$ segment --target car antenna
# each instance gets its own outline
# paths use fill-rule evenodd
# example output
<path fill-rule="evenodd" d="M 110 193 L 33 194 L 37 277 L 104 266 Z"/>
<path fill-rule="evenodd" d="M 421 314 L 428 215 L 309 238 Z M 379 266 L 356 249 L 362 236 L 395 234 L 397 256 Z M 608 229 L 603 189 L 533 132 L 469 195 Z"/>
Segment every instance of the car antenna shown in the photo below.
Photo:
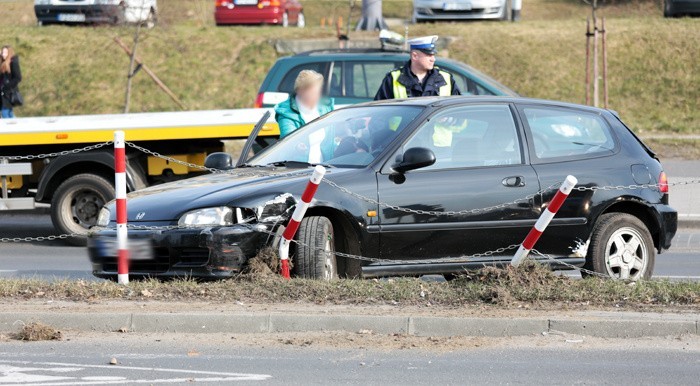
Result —
<path fill-rule="evenodd" d="M 256 124 L 253 129 L 246 141 L 239 157 L 235 165 L 235 168 L 238 168 L 245 164 L 247 160 L 252 147 L 256 140 L 259 133 L 271 115 L 270 110 L 267 110 Z"/>

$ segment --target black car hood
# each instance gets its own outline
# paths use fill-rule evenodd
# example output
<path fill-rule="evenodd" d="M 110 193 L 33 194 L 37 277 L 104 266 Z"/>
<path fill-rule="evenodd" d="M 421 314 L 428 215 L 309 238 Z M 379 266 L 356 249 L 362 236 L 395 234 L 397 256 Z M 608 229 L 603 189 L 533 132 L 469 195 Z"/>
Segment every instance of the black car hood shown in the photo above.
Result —
<path fill-rule="evenodd" d="M 239 201 L 247 201 L 251 198 L 257 197 L 265 199 L 287 193 L 297 196 L 301 195 L 304 184 L 312 173 L 313 168 L 298 169 L 276 168 L 250 168 L 235 172 L 211 174 L 154 186 L 130 193 L 127 200 L 128 216 L 128 222 L 176 221 L 183 213 L 194 209 L 230 205 L 235 205 Z M 108 206 L 111 213 L 111 221 L 115 221 L 114 201 Z M 340 169 L 332 169 L 337 174 Z"/>

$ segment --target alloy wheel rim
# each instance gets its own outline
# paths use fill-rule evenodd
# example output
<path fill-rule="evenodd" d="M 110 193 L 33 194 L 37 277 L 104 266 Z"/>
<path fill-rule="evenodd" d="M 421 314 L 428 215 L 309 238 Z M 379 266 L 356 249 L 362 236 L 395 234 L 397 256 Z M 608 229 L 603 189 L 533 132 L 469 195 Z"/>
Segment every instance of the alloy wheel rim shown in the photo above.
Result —
<path fill-rule="evenodd" d="M 305 26 L 305 17 L 303 13 L 300 13 L 298 16 L 297 27 L 302 28 L 306 27 Z"/>
<path fill-rule="evenodd" d="M 288 14 L 286 13 L 284 13 L 282 17 L 282 26 L 284 27 L 288 27 Z"/>
<path fill-rule="evenodd" d="M 629 280 L 637 280 L 643 277 L 648 265 L 648 249 L 644 239 L 639 231 L 630 227 L 624 227 L 615 231 L 608 240 L 605 252 L 605 259 L 606 269 L 609 276 L 616 279 Z"/>

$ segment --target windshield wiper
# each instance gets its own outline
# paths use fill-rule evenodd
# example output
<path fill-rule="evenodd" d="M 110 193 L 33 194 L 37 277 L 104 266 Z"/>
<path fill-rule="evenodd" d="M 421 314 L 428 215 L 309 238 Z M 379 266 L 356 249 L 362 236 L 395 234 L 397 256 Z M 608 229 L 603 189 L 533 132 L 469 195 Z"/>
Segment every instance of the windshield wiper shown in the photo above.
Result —
<path fill-rule="evenodd" d="M 283 161 L 277 161 L 267 164 L 266 166 L 284 167 L 297 168 L 301 168 L 314 167 L 318 165 L 328 168 L 332 168 L 332 165 L 320 163 L 312 163 L 300 161 L 285 160 Z"/>

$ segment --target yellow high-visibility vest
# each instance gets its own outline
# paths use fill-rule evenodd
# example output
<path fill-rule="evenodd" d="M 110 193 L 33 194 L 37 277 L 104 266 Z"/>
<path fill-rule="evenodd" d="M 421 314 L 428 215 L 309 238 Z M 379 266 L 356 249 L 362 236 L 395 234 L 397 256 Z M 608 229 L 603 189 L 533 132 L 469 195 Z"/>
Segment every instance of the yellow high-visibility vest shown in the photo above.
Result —
<path fill-rule="evenodd" d="M 398 81 L 401 74 L 401 69 L 398 69 L 391 72 L 392 77 L 393 81 L 393 93 L 395 99 L 404 99 L 408 98 L 408 91 L 406 87 Z M 439 96 L 450 96 L 452 88 L 452 81 L 451 76 L 447 71 L 438 70 L 445 80 L 446 84 L 439 89 Z"/>

